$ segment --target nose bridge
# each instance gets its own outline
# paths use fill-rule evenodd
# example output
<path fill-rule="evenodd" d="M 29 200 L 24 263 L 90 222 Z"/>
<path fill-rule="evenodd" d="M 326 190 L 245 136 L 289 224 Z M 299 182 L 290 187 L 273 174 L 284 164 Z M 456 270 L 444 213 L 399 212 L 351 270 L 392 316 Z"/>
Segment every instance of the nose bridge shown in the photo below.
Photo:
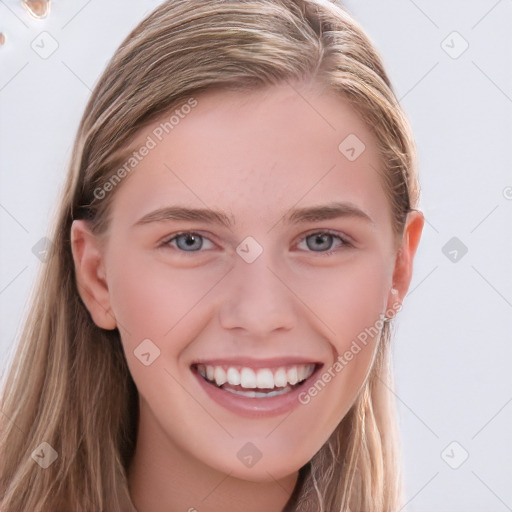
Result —
<path fill-rule="evenodd" d="M 270 250 L 264 250 L 253 260 L 255 247 L 249 240 L 247 247 L 242 242 L 237 250 L 235 263 L 226 282 L 220 312 L 221 322 L 224 328 L 242 328 L 255 334 L 265 335 L 274 330 L 282 328 L 288 329 L 292 327 L 294 319 L 294 312 L 293 295 L 284 283 L 285 279 L 280 274 L 278 261 L 273 256 Z"/>

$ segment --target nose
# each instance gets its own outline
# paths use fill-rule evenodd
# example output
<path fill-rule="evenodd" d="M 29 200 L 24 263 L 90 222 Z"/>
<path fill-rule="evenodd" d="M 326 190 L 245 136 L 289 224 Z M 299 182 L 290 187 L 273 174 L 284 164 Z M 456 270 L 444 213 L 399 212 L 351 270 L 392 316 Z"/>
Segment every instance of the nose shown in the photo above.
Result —
<path fill-rule="evenodd" d="M 297 312 L 297 300 L 293 293 L 293 283 L 287 282 L 286 272 L 276 263 L 276 259 L 270 258 L 270 251 L 264 251 L 256 260 L 250 263 L 237 256 L 233 267 L 224 281 L 220 296 L 221 303 L 219 309 L 220 325 L 225 329 L 239 329 L 254 338 L 265 338 L 275 330 L 289 330 L 296 324 Z"/>

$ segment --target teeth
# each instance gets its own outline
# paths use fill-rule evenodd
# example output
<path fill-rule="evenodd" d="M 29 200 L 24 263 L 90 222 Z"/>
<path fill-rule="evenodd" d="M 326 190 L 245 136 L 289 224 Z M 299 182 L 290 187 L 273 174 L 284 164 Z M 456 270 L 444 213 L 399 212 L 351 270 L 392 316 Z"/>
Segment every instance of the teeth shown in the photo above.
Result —
<path fill-rule="evenodd" d="M 227 380 L 227 378 L 226 373 L 222 367 L 218 366 L 216 366 L 214 372 L 214 379 L 216 383 L 219 387 L 224 384 Z"/>
<path fill-rule="evenodd" d="M 234 368 L 230 367 L 227 372 L 227 382 L 232 385 L 240 385 L 241 381 L 241 377 L 239 372 Z"/>
<path fill-rule="evenodd" d="M 227 388 L 225 390 L 235 394 L 252 398 L 267 398 L 284 394 L 290 391 L 291 389 L 288 385 L 286 388 L 269 392 L 242 391 Z"/>
<path fill-rule="evenodd" d="M 200 364 L 197 368 L 199 373 L 207 380 L 214 382 L 220 387 L 226 383 L 233 386 L 239 385 L 243 388 L 255 390 L 258 389 L 272 389 L 279 388 L 278 391 L 283 391 L 283 388 L 290 390 L 289 385 L 294 385 L 306 379 L 314 372 L 315 364 L 294 365 L 287 368 L 281 367 L 273 370 L 269 368 L 263 368 L 255 370 L 247 367 L 228 367 L 205 365 Z M 271 392 L 264 392 L 263 396 L 273 396 Z M 253 396 L 258 396 L 263 393 L 257 393 Z M 239 394 L 250 393 L 240 391 Z"/>
<path fill-rule="evenodd" d="M 256 388 L 256 376 L 255 372 L 251 369 L 243 367 L 241 371 L 240 376 L 240 385 L 244 388 Z"/>
<path fill-rule="evenodd" d="M 287 379 L 289 383 L 293 385 L 297 383 L 298 381 L 298 372 L 297 367 L 291 367 L 287 372 Z"/>
<path fill-rule="evenodd" d="M 286 386 L 287 382 L 287 373 L 285 369 L 286 368 L 281 367 L 275 372 L 274 377 L 274 383 L 275 387 L 282 387 Z"/>
<path fill-rule="evenodd" d="M 270 369 L 262 369 L 257 372 L 256 377 L 256 383 L 258 388 L 275 388 L 274 377 Z"/>

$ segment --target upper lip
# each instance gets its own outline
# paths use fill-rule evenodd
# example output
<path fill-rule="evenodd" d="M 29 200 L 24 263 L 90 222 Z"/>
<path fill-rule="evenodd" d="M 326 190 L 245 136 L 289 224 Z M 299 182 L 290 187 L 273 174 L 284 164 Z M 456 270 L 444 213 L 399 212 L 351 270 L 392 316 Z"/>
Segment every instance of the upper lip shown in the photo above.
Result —
<path fill-rule="evenodd" d="M 201 365 L 216 366 L 237 366 L 253 368 L 270 368 L 295 365 L 310 364 L 320 365 L 322 363 L 314 358 L 294 357 L 279 357 L 264 359 L 257 359 L 245 357 L 240 357 L 238 358 L 225 358 L 203 359 L 197 360 L 192 363 L 191 366 Z"/>

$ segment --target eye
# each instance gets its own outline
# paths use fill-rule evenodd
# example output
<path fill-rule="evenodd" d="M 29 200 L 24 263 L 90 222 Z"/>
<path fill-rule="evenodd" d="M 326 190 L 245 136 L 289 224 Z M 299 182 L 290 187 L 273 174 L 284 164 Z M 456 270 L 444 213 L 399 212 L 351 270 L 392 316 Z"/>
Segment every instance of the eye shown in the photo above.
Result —
<path fill-rule="evenodd" d="M 174 235 L 170 238 L 165 239 L 162 243 L 160 247 L 167 247 L 171 246 L 178 249 L 182 252 L 199 252 L 203 247 L 203 242 L 207 241 L 211 244 L 213 243 L 203 236 L 198 233 L 194 232 L 182 232 Z M 175 242 L 175 245 L 172 244 Z"/>
<path fill-rule="evenodd" d="M 310 252 L 314 252 L 323 253 L 335 251 L 343 247 L 354 247 L 347 238 L 334 231 L 328 230 L 324 230 L 312 233 L 311 233 L 302 238 L 300 242 L 305 241 Z M 339 241 L 338 248 L 333 248 L 333 244 L 336 239 Z"/>
<path fill-rule="evenodd" d="M 303 249 L 309 252 L 315 252 L 321 254 L 329 254 L 344 247 L 353 247 L 348 238 L 334 231 L 328 230 L 323 230 L 311 233 L 303 237 L 299 243 L 306 242 L 307 249 Z M 165 239 L 159 246 L 163 248 L 171 248 L 176 249 L 180 252 L 186 252 L 190 253 L 197 252 L 203 252 L 202 249 L 209 249 L 213 248 L 213 243 L 206 237 L 196 232 L 189 231 L 177 233 Z M 211 246 L 204 248 L 205 240 Z M 337 247 L 333 247 L 335 240 L 338 241 Z"/>

